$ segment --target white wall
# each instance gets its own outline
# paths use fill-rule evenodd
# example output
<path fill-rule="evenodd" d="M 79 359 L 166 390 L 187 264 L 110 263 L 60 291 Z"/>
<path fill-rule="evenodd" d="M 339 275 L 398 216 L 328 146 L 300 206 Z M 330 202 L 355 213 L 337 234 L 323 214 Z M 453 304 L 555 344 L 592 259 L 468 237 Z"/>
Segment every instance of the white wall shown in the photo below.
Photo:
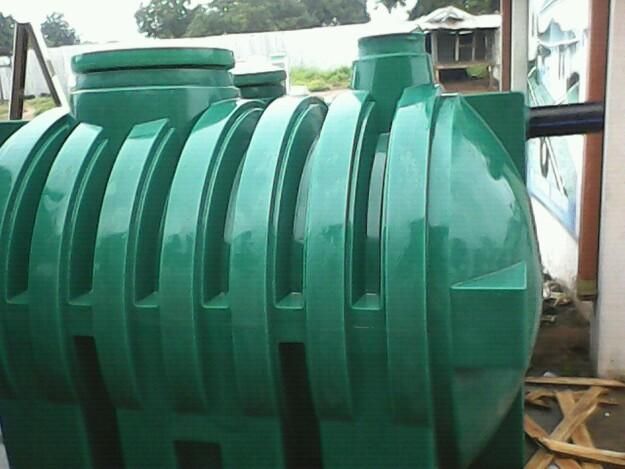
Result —
<path fill-rule="evenodd" d="M 534 200 L 537 229 L 545 270 L 572 291 L 576 289 L 578 258 L 577 235 L 579 231 L 579 215 L 585 138 L 581 135 L 548 139 L 557 155 L 551 160 L 547 176 L 541 173 L 540 141 L 536 139 L 528 142 L 528 186 Z M 566 96 L 568 79 L 574 71 L 580 76 L 580 101 L 585 100 L 588 56 L 587 39 L 589 0 L 559 0 L 547 4 L 542 0 L 530 0 L 528 60 L 536 60 L 539 41 L 537 35 L 546 31 L 552 22 L 556 22 L 563 30 L 574 33 L 579 40 L 566 47 L 554 47 L 550 56 L 539 61 L 541 83 L 552 98 L 552 102 L 537 104 L 556 104 L 562 102 Z M 566 51 L 564 75 L 558 72 L 560 50 Z"/>
<path fill-rule="evenodd" d="M 625 68 L 625 0 L 611 1 L 611 10 L 608 67 L 606 116 L 601 223 L 598 288 L 599 292 L 593 329 L 593 344 L 594 360 L 598 374 L 605 377 L 625 378 L 625 117 L 625 90 L 622 85 L 623 72 Z"/>
<path fill-rule="evenodd" d="M 543 205 L 534 199 L 532 199 L 532 203 L 536 225 L 542 264 L 550 275 L 573 291 L 576 282 L 578 261 L 578 245 L 577 241 Z"/>

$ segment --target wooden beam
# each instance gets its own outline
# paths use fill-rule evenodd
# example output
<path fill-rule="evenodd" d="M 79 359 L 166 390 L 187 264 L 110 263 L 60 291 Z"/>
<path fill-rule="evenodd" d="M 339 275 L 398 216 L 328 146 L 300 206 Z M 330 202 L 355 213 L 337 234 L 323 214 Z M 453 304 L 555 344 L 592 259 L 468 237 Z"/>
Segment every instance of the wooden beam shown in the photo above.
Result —
<path fill-rule="evenodd" d="M 575 405 L 569 414 L 565 416 L 551 434 L 550 439 L 558 441 L 564 441 L 568 440 L 576 429 L 581 424 L 593 413 L 597 406 L 597 398 L 605 391 L 599 387 L 591 387 Z M 527 469 L 546 469 L 553 460 L 554 456 L 541 447 L 532 457 L 525 467 Z"/>
<path fill-rule="evenodd" d="M 603 159 L 603 147 L 604 133 L 586 134 L 585 140 L 580 201 L 581 207 L 580 211 L 577 286 L 577 294 L 581 300 L 593 300 L 597 298 L 598 286 L 597 281 L 598 275 L 599 231 L 601 208 L 601 194 Z M 610 15 L 610 0 L 595 0 L 588 2 L 590 22 L 588 44 L 587 81 L 587 96 L 581 98 L 591 102 L 604 102 L 606 91 L 608 43 Z"/>
<path fill-rule="evenodd" d="M 472 33 L 472 59 L 471 57 L 472 62 L 474 62 L 476 58 L 476 36 L 478 31 L 476 30 L 475 29 Z"/>
<path fill-rule="evenodd" d="M 434 65 L 438 65 L 439 60 L 438 55 L 438 33 L 437 31 L 434 31 L 430 32 L 430 39 L 432 60 Z"/>
<path fill-rule="evenodd" d="M 572 459 L 556 459 L 555 463 L 558 467 L 560 469 L 584 469 L 580 465 L 579 463 Z"/>
<path fill-rule="evenodd" d="M 556 398 L 561 409 L 563 416 L 566 416 L 570 414 L 575 406 L 575 399 L 571 390 L 556 392 Z M 594 447 L 594 444 L 588 429 L 585 424 L 581 424 L 573 433 L 571 437 L 574 444 L 589 447 Z M 602 469 L 601 465 L 587 462 L 582 464 L 582 469 Z"/>
<path fill-rule="evenodd" d="M 544 400 L 549 398 L 556 399 L 556 392 L 552 389 L 538 388 L 526 392 L 525 397 L 526 403 L 537 403 L 537 405 L 545 404 Z M 618 401 L 612 398 L 603 395 L 598 398 L 598 403 L 601 405 L 615 406 L 620 405 Z M 580 391 L 571 391 L 575 401 L 577 401 L 586 392 L 582 390 Z M 608 393 L 608 389 L 604 389 L 604 394 Z"/>
<path fill-rule="evenodd" d="M 45 81 L 54 102 L 56 106 L 67 106 L 67 101 L 54 70 L 51 62 L 47 55 L 47 49 L 43 38 L 39 30 L 35 29 L 30 23 L 26 23 L 25 26 L 26 27 L 30 45 L 35 53 L 38 62 Z"/>
<path fill-rule="evenodd" d="M 625 388 L 625 383 L 616 380 L 593 378 L 581 378 L 559 377 L 526 377 L 525 382 L 528 384 L 564 385 L 569 386 L 599 386 L 606 387 Z"/>
<path fill-rule="evenodd" d="M 527 435 L 534 439 L 543 438 L 548 438 L 549 434 L 531 417 L 525 413 L 524 418 L 524 430 Z"/>
<path fill-rule="evenodd" d="M 27 58 L 28 50 L 28 32 L 24 24 L 16 23 L 14 31 L 14 43 L 12 63 L 13 65 L 11 87 L 11 92 L 9 106 L 9 120 L 21 120 L 23 115 L 25 84 Z"/>
<path fill-rule="evenodd" d="M 500 9 L 502 17 L 501 42 L 501 62 L 502 66 L 501 77 L 501 91 L 509 91 L 511 86 L 511 68 L 512 46 L 512 0 L 500 0 Z"/>
<path fill-rule="evenodd" d="M 625 467 L 625 453 L 586 447 L 559 441 L 549 438 L 542 437 L 537 440 L 548 449 L 553 452 L 566 456 L 593 462 L 613 465 L 619 467 Z"/>

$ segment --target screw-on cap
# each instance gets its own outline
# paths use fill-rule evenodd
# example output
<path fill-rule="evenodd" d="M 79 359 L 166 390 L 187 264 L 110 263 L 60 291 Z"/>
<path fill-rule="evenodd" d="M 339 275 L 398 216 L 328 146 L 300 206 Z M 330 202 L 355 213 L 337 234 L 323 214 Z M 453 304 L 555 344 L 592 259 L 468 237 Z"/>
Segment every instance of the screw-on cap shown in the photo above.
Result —
<path fill-rule="evenodd" d="M 72 58 L 72 70 L 77 74 L 93 72 L 116 70 L 172 68 L 215 68 L 230 69 L 234 67 L 234 56 L 231 50 L 212 48 L 138 48 L 134 49 L 114 50 L 91 52 L 77 55 Z"/>
<path fill-rule="evenodd" d="M 238 73 L 235 69 L 234 74 L 234 83 L 236 87 L 247 86 L 254 86 L 276 84 L 281 84 L 286 80 L 287 76 L 286 71 L 282 69 L 277 69 L 275 70 L 256 72 Z"/>
<path fill-rule="evenodd" d="M 392 34 L 372 36 L 361 38 L 358 43 L 359 47 L 359 55 L 361 58 L 380 55 L 408 53 L 411 54 L 421 54 L 426 52 L 425 47 L 425 36 L 421 33 L 400 33 L 396 34 Z"/>

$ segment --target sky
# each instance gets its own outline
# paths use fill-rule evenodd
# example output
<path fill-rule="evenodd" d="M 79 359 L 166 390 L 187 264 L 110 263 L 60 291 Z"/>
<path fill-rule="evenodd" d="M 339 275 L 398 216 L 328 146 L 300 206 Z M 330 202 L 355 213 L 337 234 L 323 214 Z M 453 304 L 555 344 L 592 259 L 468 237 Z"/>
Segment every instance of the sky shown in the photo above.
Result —
<path fill-rule="evenodd" d="M 134 14 L 141 4 L 141 0 L 0 0 L 0 11 L 4 14 L 10 14 L 20 21 L 29 21 L 38 26 L 49 13 L 57 11 L 63 13 L 69 23 L 78 33 L 82 41 L 98 42 L 121 41 L 130 41 L 140 39 L 141 35 L 137 30 Z"/>
<path fill-rule="evenodd" d="M 78 33 L 83 42 L 88 41 L 97 43 L 115 41 L 136 41 L 143 37 L 137 30 L 134 15 L 142 2 L 147 4 L 150 0 L 0 0 L 0 12 L 5 15 L 10 14 L 20 21 L 24 22 L 28 21 L 40 26 L 47 14 L 54 12 L 63 12 L 69 23 Z M 368 0 L 369 8 L 373 20 L 385 21 L 388 15 L 383 8 L 373 10 L 374 0 Z M 405 12 L 395 12 L 392 17 L 405 19 Z M 194 0 L 192 4 L 202 3 L 202 0 Z M 416 0 L 408 0 L 408 4 L 415 4 Z"/>

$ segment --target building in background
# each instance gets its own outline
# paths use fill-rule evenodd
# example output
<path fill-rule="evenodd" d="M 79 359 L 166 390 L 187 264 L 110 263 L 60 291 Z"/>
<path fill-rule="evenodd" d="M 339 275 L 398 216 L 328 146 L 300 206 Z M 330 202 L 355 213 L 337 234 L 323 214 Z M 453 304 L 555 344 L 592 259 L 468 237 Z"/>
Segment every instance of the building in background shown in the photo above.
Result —
<path fill-rule="evenodd" d="M 436 73 L 440 82 L 441 74 L 448 70 L 470 71 L 475 68 L 483 68 L 487 70 L 489 77 L 499 78 L 500 50 L 499 42 L 500 38 L 501 16 L 497 14 L 481 15 L 472 15 L 467 12 L 457 8 L 450 6 L 438 9 L 416 21 L 417 27 L 428 35 L 428 45 L 431 52 Z"/>

